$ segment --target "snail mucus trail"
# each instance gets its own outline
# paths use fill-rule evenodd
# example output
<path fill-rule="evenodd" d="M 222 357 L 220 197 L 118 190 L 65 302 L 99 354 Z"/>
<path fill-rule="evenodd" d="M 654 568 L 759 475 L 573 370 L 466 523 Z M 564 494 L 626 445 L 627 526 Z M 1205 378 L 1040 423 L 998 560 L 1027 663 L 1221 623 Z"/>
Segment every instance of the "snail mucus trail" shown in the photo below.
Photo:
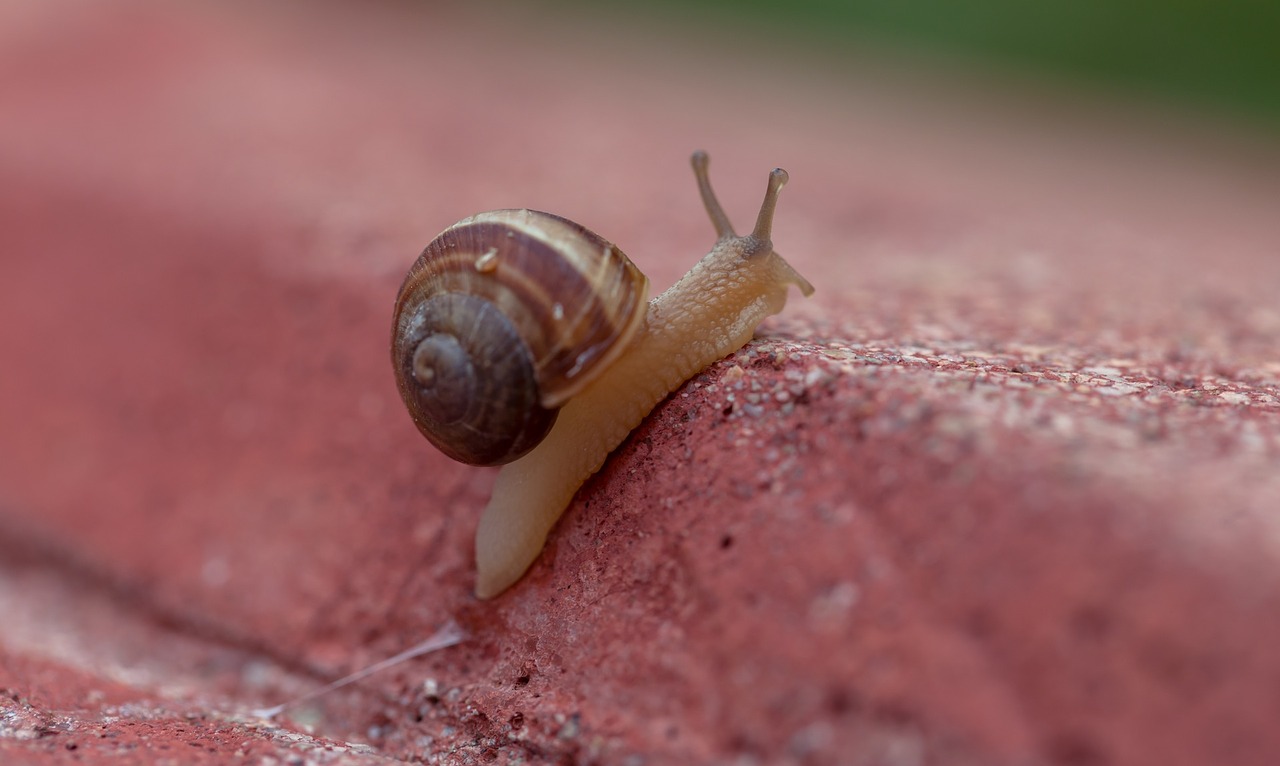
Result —
<path fill-rule="evenodd" d="M 691 159 L 701 196 L 718 238 L 710 252 L 673 286 L 646 304 L 648 280 L 620 250 L 594 233 L 559 216 L 529 210 L 499 210 L 463 219 L 431 242 L 411 268 L 397 299 L 393 328 L 392 361 L 403 400 L 421 433 L 450 457 L 476 465 L 504 464 L 476 534 L 477 597 L 493 598 L 518 580 L 541 552 L 548 533 L 583 482 L 661 400 L 700 370 L 747 344 L 762 319 L 783 310 L 789 284 L 808 296 L 814 288 L 772 249 L 771 231 L 778 195 L 788 177 L 782 169 L 772 170 L 754 230 L 737 236 L 710 186 L 707 154 L 697 151 Z"/>

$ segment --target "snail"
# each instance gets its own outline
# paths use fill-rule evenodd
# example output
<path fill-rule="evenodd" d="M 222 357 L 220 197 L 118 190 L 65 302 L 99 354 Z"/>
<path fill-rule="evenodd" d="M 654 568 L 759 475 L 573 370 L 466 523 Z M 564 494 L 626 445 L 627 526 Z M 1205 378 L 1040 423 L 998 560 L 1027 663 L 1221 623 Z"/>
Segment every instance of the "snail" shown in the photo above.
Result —
<path fill-rule="evenodd" d="M 472 216 L 452 225 L 428 245 L 410 269 L 396 299 L 391 356 L 399 391 L 421 434 L 451 458 L 475 465 L 503 465 L 476 532 L 477 597 L 492 598 L 516 582 L 539 555 L 549 532 L 583 482 L 663 398 L 701 370 L 745 345 L 762 319 L 783 310 L 789 284 L 809 297 L 815 288 L 772 249 L 771 232 L 778 193 L 789 178 L 783 169 L 773 169 L 753 232 L 737 236 L 710 185 L 706 152 L 694 152 L 692 163 L 702 200 L 718 237 L 711 251 L 671 288 L 647 302 L 648 280 L 621 250 L 592 231 L 559 216 L 531 210 L 499 210 Z"/>

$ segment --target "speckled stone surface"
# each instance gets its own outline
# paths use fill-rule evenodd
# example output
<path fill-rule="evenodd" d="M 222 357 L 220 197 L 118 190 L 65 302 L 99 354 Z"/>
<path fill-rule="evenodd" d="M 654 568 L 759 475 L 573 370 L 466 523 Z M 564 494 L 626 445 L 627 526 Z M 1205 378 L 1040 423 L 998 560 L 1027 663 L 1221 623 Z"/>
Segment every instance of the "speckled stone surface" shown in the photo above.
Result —
<path fill-rule="evenodd" d="M 353 18 L 325 5 L 304 15 L 197 4 L 7 3 L 0 16 L 0 762 L 363 763 L 1270 764 L 1280 759 L 1280 294 L 1280 149 L 1230 128 L 1059 96 L 1028 101 L 947 75 L 921 76 L 798 50 L 765 58 L 728 29 L 709 41 L 668 34 L 669 56 L 648 55 L 654 30 L 602 20 L 576 27 L 532 13 L 380 7 Z M 660 288 L 676 280 L 712 240 L 686 162 L 694 147 L 711 151 L 713 178 L 732 218 L 745 228 L 774 164 L 790 170 L 773 239 L 819 292 L 766 323 L 753 344 L 697 376 L 658 407 L 579 493 L 526 578 L 493 602 L 474 601 L 471 540 L 495 473 L 453 465 L 423 442 L 399 406 L 386 355 L 391 305 L 402 274 L 426 240 L 458 218 L 485 209 L 527 205 L 564 214 L 614 239 Z M 465 640 L 265 720 L 254 712 L 396 653 L 454 621 Z"/>

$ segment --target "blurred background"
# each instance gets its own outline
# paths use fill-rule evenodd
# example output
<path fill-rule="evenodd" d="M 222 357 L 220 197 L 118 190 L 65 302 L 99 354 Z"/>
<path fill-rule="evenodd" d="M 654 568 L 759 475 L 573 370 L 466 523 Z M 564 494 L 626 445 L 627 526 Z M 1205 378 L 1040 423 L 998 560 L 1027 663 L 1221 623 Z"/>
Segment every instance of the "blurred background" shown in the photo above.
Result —
<path fill-rule="evenodd" d="M 1280 52 L 1275 44 L 1275 30 L 1280 27 L 1280 9 L 1271 3 L 1234 0 L 1226 3 L 1106 1 L 1022 3 L 1011 0 L 881 2 L 850 0 L 803 0 L 791 4 L 698 0 L 684 3 L 555 3 L 555 12 L 569 19 L 578 14 L 602 23 L 623 18 L 665 29 L 699 30 L 711 37 L 737 31 L 779 44 L 789 54 L 809 55 L 836 70 L 857 65 L 849 56 L 869 52 L 909 57 L 939 68 L 962 66 L 1004 76 L 1011 72 L 1038 80 L 1042 88 L 1066 82 L 1087 85 L 1125 99 L 1144 98 L 1229 114 L 1275 127 L 1280 119 Z"/>
<path fill-rule="evenodd" d="M 750 224 L 772 166 L 790 171 L 774 230 L 779 249 L 819 290 L 765 327 L 777 336 L 905 349 L 1058 349 L 1070 364 L 1123 362 L 1191 388 L 1202 375 L 1276 383 L 1280 263 L 1280 3 L 918 1 L 452 3 L 9 0 L 0 5 L 0 550 L 9 562 L 27 554 L 183 625 L 327 674 L 392 652 L 429 633 L 469 590 L 471 531 L 493 475 L 450 464 L 420 438 L 400 407 L 386 357 L 392 301 L 405 271 L 423 245 L 453 221 L 486 209 L 529 206 L 569 216 L 619 244 L 661 290 L 685 272 L 712 240 L 687 164 L 692 149 L 709 150 L 715 187 L 740 229 Z M 76 625 L 75 591 L 14 587 L 0 641 L 40 651 L 46 631 L 13 632 L 14 623 Z M 57 647 L 67 661 L 95 672 L 119 663 L 102 624 Z"/>

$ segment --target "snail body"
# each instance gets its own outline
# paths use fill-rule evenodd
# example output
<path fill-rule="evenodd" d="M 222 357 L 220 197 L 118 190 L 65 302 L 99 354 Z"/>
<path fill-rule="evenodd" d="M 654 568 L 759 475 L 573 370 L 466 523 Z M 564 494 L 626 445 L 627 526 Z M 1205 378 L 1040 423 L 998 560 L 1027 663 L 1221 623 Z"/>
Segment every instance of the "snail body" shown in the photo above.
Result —
<path fill-rule="evenodd" d="M 444 330 L 424 331 L 427 320 L 418 304 L 457 293 L 484 294 L 487 306 L 510 305 L 497 288 L 462 285 L 503 278 L 510 255 L 502 241 L 519 237 L 496 229 L 464 247 L 456 235 L 491 213 L 460 222 L 431 243 L 407 278 L 397 302 L 393 359 L 401 392 L 420 429 L 434 444 L 461 433 L 483 443 L 504 442 L 505 454 L 480 456 L 490 462 L 506 461 L 480 520 L 476 535 L 477 597 L 494 597 L 519 579 L 540 553 L 548 533 L 583 482 L 602 466 L 607 457 L 661 400 L 702 369 L 747 344 L 761 320 L 782 310 L 789 285 L 796 285 L 806 297 L 814 288 L 772 249 L 771 229 L 778 193 L 788 178 L 784 170 L 773 170 L 754 231 L 746 236 L 736 235 L 710 187 L 705 153 L 697 152 L 692 159 L 702 198 L 719 237 L 712 250 L 672 287 L 645 304 L 646 279 L 617 248 L 582 227 L 546 213 L 501 211 L 503 222 L 522 217 L 540 228 L 548 218 L 565 223 L 556 235 L 576 231 L 569 249 L 580 248 L 593 257 L 575 259 L 573 269 L 596 287 L 583 299 L 608 301 L 611 309 L 573 304 L 559 292 L 542 294 L 525 283 L 513 292 L 551 304 L 551 315 L 588 317 L 571 322 L 577 337 L 544 359 L 559 358 L 559 364 L 516 361 L 537 356 L 527 351 L 504 351 L 509 336 L 505 329 L 497 331 L 499 342 L 443 341 Z M 460 363 L 471 368 L 459 374 L 443 370 L 438 362 L 457 360 L 453 345 L 487 350 L 502 369 L 533 367 L 536 373 L 517 376 L 522 387 L 540 370 L 559 387 L 552 395 L 521 393 L 498 396 L 475 358 Z M 467 411 L 481 424 L 450 425 L 445 434 L 428 432 L 432 418 L 418 413 L 433 410 L 451 417 Z M 498 408 L 519 425 L 517 437 L 492 439 L 487 429 Z M 489 318 L 490 308 L 468 308 L 471 298 L 445 297 L 445 313 Z M 468 265 L 474 273 L 461 280 L 422 276 L 439 270 L 439 262 Z M 504 449 L 450 445 L 441 449 L 463 459 Z M 511 402 L 537 401 L 534 415 L 513 412 Z M 470 385 L 481 401 L 464 403 L 459 391 Z M 546 433 L 531 446 L 526 431 Z M 457 327 L 465 323 L 450 319 L 437 327 Z M 609 338 L 608 348 L 600 349 L 591 342 Z M 423 380 L 429 381 L 432 395 L 423 397 Z M 520 321 L 528 325 L 538 324 L 526 315 Z"/>

